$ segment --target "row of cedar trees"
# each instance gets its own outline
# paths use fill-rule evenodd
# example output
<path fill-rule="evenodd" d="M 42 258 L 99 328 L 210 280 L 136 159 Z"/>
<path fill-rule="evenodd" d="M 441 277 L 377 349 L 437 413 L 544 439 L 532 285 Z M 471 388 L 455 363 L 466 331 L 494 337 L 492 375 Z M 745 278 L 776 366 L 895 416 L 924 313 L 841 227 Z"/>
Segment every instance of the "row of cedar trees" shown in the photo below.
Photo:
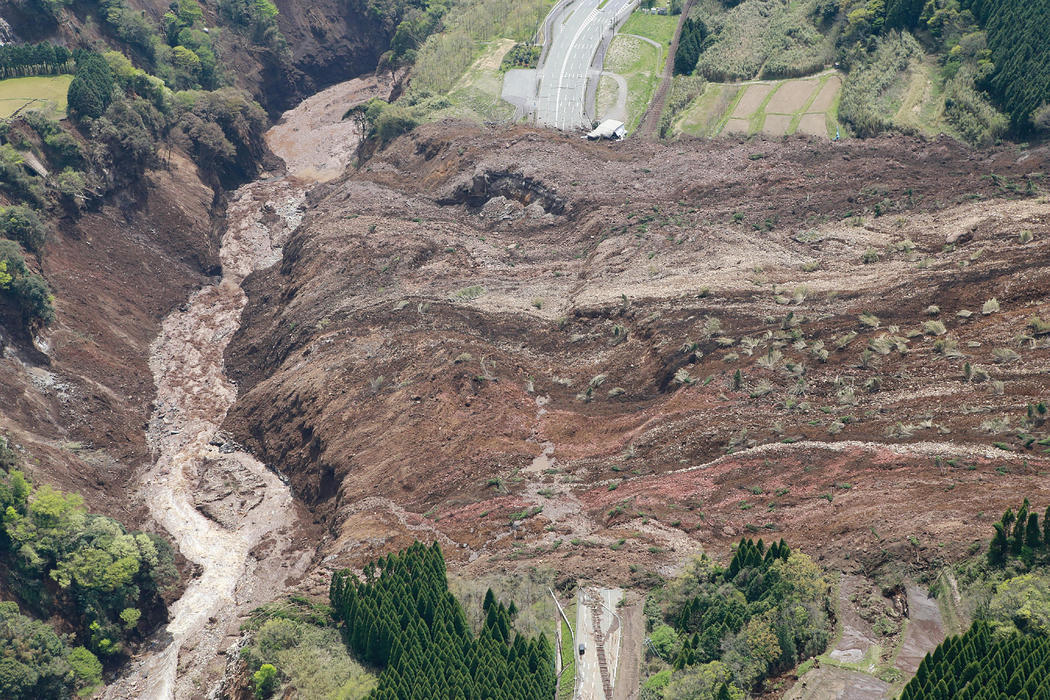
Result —
<path fill-rule="evenodd" d="M 732 633 L 736 633 L 748 622 L 753 612 L 747 606 L 733 599 L 728 605 L 723 597 L 696 596 L 683 607 L 678 619 L 674 620 L 674 627 L 683 637 L 682 647 L 673 661 L 673 666 L 678 670 L 697 663 L 702 663 L 718 658 L 723 638 Z M 738 574 L 745 572 L 746 585 L 741 589 L 750 604 L 764 599 L 769 591 L 768 582 L 765 574 L 775 561 L 788 559 L 791 551 L 783 539 L 766 549 L 762 539 L 755 541 L 745 537 L 740 543 L 728 567 L 718 574 L 724 582 L 740 587 L 737 581 Z"/>
<path fill-rule="evenodd" d="M 1006 636 L 996 635 L 986 621 L 977 621 L 964 635 L 949 637 L 921 662 L 914 677 L 903 689 L 900 700 L 998 700 L 1002 698 L 1050 700 L 1050 638 L 1014 632 Z"/>
<path fill-rule="evenodd" d="M 329 594 L 335 618 L 345 624 L 344 637 L 350 650 L 360 659 L 383 669 L 377 686 L 370 696 L 372 700 L 429 700 L 433 698 L 511 700 L 548 699 L 554 696 L 556 681 L 553 648 L 544 635 L 530 639 L 511 630 L 516 610 L 512 602 L 509 608 L 496 601 L 490 589 L 483 605 L 487 617 L 477 638 L 470 629 L 461 605 L 448 589 L 444 559 L 437 542 L 428 548 L 417 541 L 407 549 L 365 566 L 363 581 L 348 570 L 334 574 Z"/>
<path fill-rule="evenodd" d="M 679 39 L 679 45 L 674 58 L 674 74 L 679 75 L 690 75 L 696 67 L 700 54 L 708 47 L 705 43 L 708 33 L 705 23 L 700 19 L 686 18 L 683 24 Z"/>
<path fill-rule="evenodd" d="M 28 44 L 9 44 L 0 45 L 0 79 L 42 75 L 54 75 L 73 72 L 73 53 L 65 47 L 48 43 Z"/>
<path fill-rule="evenodd" d="M 1050 547 L 1050 505 L 1046 508 L 1041 529 L 1037 513 L 1030 512 L 1030 505 L 1027 497 L 1016 515 L 1010 508 L 1005 512 L 1000 521 L 994 524 L 995 531 L 991 541 L 988 556 L 989 563 L 996 567 L 1004 567 L 1011 556 L 1021 558 L 1026 564 L 1031 565 L 1036 551 Z"/>

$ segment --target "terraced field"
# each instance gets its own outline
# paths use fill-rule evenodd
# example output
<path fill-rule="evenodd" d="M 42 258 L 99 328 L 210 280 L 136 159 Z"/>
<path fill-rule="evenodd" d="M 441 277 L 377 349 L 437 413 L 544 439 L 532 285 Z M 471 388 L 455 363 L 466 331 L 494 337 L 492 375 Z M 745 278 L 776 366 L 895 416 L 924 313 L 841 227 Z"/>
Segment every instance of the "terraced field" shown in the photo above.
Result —
<path fill-rule="evenodd" d="M 837 107 L 842 78 L 837 72 L 829 71 L 816 76 L 789 80 L 740 83 L 712 83 L 682 114 L 675 124 L 674 133 L 710 137 L 721 135 L 751 135 L 759 133 L 769 136 L 780 136 L 798 133 L 834 139 L 838 136 Z"/>

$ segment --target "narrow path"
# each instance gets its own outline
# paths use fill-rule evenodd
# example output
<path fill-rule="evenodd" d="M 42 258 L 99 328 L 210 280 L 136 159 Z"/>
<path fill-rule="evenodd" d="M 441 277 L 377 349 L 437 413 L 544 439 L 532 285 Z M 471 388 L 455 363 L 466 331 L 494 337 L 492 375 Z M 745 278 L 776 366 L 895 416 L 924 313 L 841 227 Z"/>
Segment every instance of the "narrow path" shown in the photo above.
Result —
<path fill-rule="evenodd" d="M 155 521 L 169 532 L 183 555 L 200 567 L 201 573 L 170 608 L 170 621 L 141 658 L 131 661 L 126 674 L 106 689 L 106 698 L 183 698 L 204 696 L 226 669 L 225 655 L 238 634 L 239 619 L 255 607 L 283 593 L 290 581 L 304 574 L 314 558 L 313 544 L 298 532 L 299 513 L 289 488 L 272 470 L 219 436 L 219 429 L 238 392 L 225 373 L 224 352 L 238 325 L 247 299 L 240 285 L 250 273 L 273 265 L 281 259 L 281 247 L 302 221 L 306 190 L 313 184 L 338 174 L 350 161 L 359 136 L 354 123 L 340 120 L 353 97 L 374 94 L 367 81 L 353 80 L 317 94 L 286 114 L 281 123 L 266 135 L 272 149 L 289 164 L 285 177 L 264 179 L 246 185 L 233 194 L 227 209 L 228 228 L 222 239 L 220 254 L 223 273 L 219 281 L 196 292 L 182 308 L 168 315 L 151 350 L 150 363 L 158 393 L 146 436 L 157 460 L 141 477 L 141 493 Z"/>
<path fill-rule="evenodd" d="M 662 52 L 664 48 L 664 46 L 658 42 L 650 38 L 641 35 L 629 33 L 624 33 L 620 32 L 622 33 L 617 33 L 621 36 L 631 37 L 652 45 L 658 49 Z"/>
<path fill-rule="evenodd" d="M 603 115 L 598 116 L 598 120 L 610 119 L 625 122 L 627 114 L 628 85 L 625 77 L 619 74 L 608 71 L 604 71 L 599 75 L 611 77 L 617 84 L 617 99 L 615 104 Z"/>

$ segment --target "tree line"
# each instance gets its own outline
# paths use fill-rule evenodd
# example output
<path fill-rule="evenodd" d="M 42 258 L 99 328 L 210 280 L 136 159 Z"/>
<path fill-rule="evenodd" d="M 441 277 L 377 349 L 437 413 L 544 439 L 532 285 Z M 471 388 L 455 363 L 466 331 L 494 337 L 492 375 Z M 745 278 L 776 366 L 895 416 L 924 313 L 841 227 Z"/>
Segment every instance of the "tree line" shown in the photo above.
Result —
<path fill-rule="evenodd" d="M 428 700 L 432 698 L 514 700 L 553 698 L 555 683 L 553 648 L 544 635 L 530 639 L 512 630 L 516 606 L 504 606 L 489 590 L 484 601 L 485 620 L 477 637 L 470 628 L 460 604 L 448 588 L 444 558 L 436 541 L 429 548 L 418 542 L 406 549 L 366 565 L 363 580 L 347 570 L 334 574 L 329 593 L 335 619 L 343 622 L 346 645 L 357 658 L 382 669 L 377 686 L 369 697 L 374 700 Z"/>
<path fill-rule="evenodd" d="M 12 43 L 0 45 L 0 79 L 45 75 L 55 75 L 73 72 L 73 54 L 65 47 L 45 42 L 33 44 L 18 44 Z"/>
<path fill-rule="evenodd" d="M 1032 129 L 1031 118 L 1037 110 L 1050 104 L 1050 3 L 1046 0 L 963 0 L 963 6 L 971 11 L 985 29 L 993 67 L 977 84 L 996 98 L 1010 118 L 1011 125 L 1018 133 L 1026 133 Z"/>
<path fill-rule="evenodd" d="M 1005 512 L 999 522 L 994 523 L 994 532 L 989 546 L 988 559 L 990 566 L 1004 568 L 1011 558 L 1018 558 L 1028 566 L 1032 565 L 1037 554 L 1045 552 L 1050 548 L 1050 506 L 1046 507 L 1041 528 L 1038 513 L 1032 512 L 1029 501 L 1026 497 L 1016 515 L 1011 508 Z"/>
<path fill-rule="evenodd" d="M 706 25 L 702 19 L 686 18 L 683 24 L 679 40 L 678 48 L 674 58 L 674 74 L 679 75 L 690 75 L 696 67 L 700 55 L 706 47 L 704 43 L 708 33 Z"/>
<path fill-rule="evenodd" d="M 903 689 L 899 700 L 998 700 L 1002 698 L 1041 699 L 1050 697 L 1050 638 L 1040 635 L 1030 635 L 1014 631 L 1004 636 L 996 635 L 987 622 L 978 620 L 964 635 L 949 637 L 921 662 L 914 677 Z"/>

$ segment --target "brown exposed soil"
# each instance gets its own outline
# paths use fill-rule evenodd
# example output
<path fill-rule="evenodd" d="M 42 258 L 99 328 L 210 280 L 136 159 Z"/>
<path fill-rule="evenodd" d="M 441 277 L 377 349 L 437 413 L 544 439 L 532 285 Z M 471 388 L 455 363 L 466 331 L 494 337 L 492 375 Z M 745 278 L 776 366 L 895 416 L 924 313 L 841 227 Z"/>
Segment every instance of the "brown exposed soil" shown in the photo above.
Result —
<path fill-rule="evenodd" d="M 1037 475 L 1048 467 L 1044 448 L 1016 435 L 1047 436 L 1043 426 L 1026 424 L 1026 404 L 1044 399 L 1050 351 L 1046 338 L 1026 336 L 1029 317 L 1050 315 L 1046 299 L 1049 204 L 1041 193 L 1045 150 L 972 152 L 948 140 L 929 142 L 899 137 L 831 144 L 804 140 L 594 144 L 524 128 L 493 129 L 445 122 L 420 128 L 353 172 L 311 192 L 306 220 L 287 244 L 282 263 L 245 281 L 250 302 L 226 360 L 241 391 L 225 427 L 284 475 L 331 529 L 322 551 L 332 566 L 358 563 L 421 535 L 439 537 L 454 565 L 480 571 L 542 560 L 567 573 L 614 583 L 644 583 L 648 569 L 666 573 L 702 546 L 718 551 L 743 534 L 783 537 L 847 570 L 867 570 L 896 557 L 919 567 L 960 555 L 969 541 L 987 536 L 991 515 L 1028 496 L 1037 501 L 1050 495 Z M 963 379 L 964 361 L 988 370 L 989 378 Z M 944 322 L 948 337 L 921 331 L 930 318 Z M 994 348 L 1012 348 L 1019 357 L 1000 364 L 991 355 Z M 1002 310 L 982 316 L 981 305 L 994 296 Z M 834 344 L 848 331 L 859 335 L 841 351 Z M 857 321 L 867 311 L 878 317 L 876 330 Z M 1034 242 L 1020 244 L 1021 230 L 1036 231 Z M 869 248 L 879 259 L 862 264 Z"/>
<path fill-rule="evenodd" d="M 127 496 L 126 480 L 149 458 L 143 428 L 155 392 L 147 361 L 148 348 L 159 329 L 160 318 L 177 305 L 218 266 L 216 241 L 211 224 L 213 192 L 201 183 L 192 164 L 176 155 L 169 170 L 150 173 L 149 195 L 141 205 L 123 210 L 108 206 L 75 222 L 63 222 L 49 243 L 42 268 L 56 295 L 57 324 L 40 337 L 38 352 L 26 338 L 16 337 L 0 358 L 0 428 L 31 456 L 25 463 L 32 478 L 83 494 L 89 507 L 131 523 L 142 523 L 142 512 Z M 13 322 L 5 326 L 12 331 L 21 324 Z"/>

